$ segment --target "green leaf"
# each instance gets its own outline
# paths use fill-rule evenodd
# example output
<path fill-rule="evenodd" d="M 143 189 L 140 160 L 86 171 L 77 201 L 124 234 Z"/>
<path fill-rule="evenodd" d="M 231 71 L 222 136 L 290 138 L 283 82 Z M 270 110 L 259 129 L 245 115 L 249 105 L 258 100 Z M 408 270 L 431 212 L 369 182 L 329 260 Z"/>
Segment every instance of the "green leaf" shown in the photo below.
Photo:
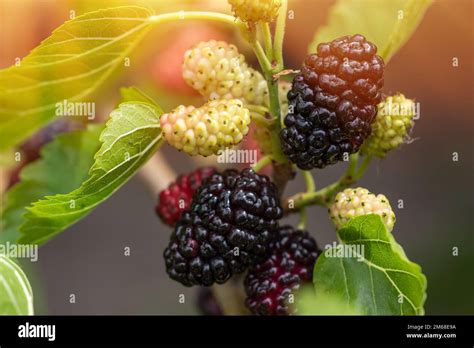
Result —
<path fill-rule="evenodd" d="M 23 220 L 23 215 L 26 211 L 26 207 L 43 197 L 61 193 L 67 193 L 78 187 L 87 179 L 89 169 L 93 163 L 94 157 L 100 146 L 99 136 L 103 129 L 102 125 L 92 125 L 85 130 L 62 134 L 58 136 L 51 142 L 45 145 L 41 151 L 41 158 L 25 167 L 20 173 L 21 181 L 7 192 L 5 207 L 1 217 L 0 242 L 14 242 L 20 237 L 19 228 Z"/>
<path fill-rule="evenodd" d="M 14 262 L 0 254 L 0 315 L 33 315 L 33 295 L 31 287 L 26 276 L 20 267 Z"/>
<path fill-rule="evenodd" d="M 316 293 L 311 286 L 307 286 L 298 291 L 297 296 L 296 295 L 298 314 L 301 315 L 358 315 L 362 314 L 356 309 L 347 305 L 346 301 L 345 301 L 336 295 L 327 293 Z"/>
<path fill-rule="evenodd" d="M 425 12 L 432 2 L 432 0 L 338 0 L 335 5 L 331 8 L 327 24 L 318 30 L 312 42 L 309 47 L 309 52 L 315 52 L 318 44 L 323 42 L 327 42 L 339 37 L 347 35 L 360 34 L 364 36 L 378 47 L 378 52 L 387 63 L 391 58 L 406 42 L 411 36 L 422 19 Z"/>
<path fill-rule="evenodd" d="M 341 298 L 349 308 L 354 308 L 361 313 L 371 315 L 420 315 L 425 313 L 423 307 L 426 297 L 426 277 L 422 274 L 420 266 L 408 260 L 400 245 L 396 243 L 394 239 L 386 228 L 380 216 L 376 215 L 365 215 L 352 220 L 337 232 L 341 243 L 336 247 L 328 249 L 318 258 L 314 271 L 313 279 L 316 293 L 329 294 Z M 351 248 L 352 255 L 348 252 Z"/>
<path fill-rule="evenodd" d="M 67 194 L 62 194 L 48 197 L 35 203 L 30 207 L 25 215 L 26 222 L 21 226 L 20 231 L 23 235 L 18 241 L 31 244 L 35 243 L 42 244 L 51 238 L 90 213 L 94 208 L 109 197 L 131 178 L 136 171 L 155 153 L 162 141 L 161 131 L 159 121 L 161 114 L 157 112 L 156 106 L 140 102 L 130 102 L 121 104 L 111 114 L 110 119 L 100 137 L 102 146 L 95 156 L 95 161 L 90 170 L 89 177 L 79 188 Z"/>
<path fill-rule="evenodd" d="M 124 60 L 134 47 L 151 27 L 151 22 L 147 19 L 153 14 L 149 9 L 132 6 L 107 9 L 91 12 L 66 22 L 54 31 L 50 37 L 45 40 L 17 65 L 0 71 L 0 151 L 19 143 L 55 117 L 58 102 L 91 102 L 90 98 L 97 89 L 111 74 L 118 66 L 124 66 Z"/>
<path fill-rule="evenodd" d="M 147 103 L 156 107 L 159 112 L 159 113 L 163 113 L 163 110 L 156 104 L 154 100 L 136 87 L 132 86 L 133 87 L 125 87 L 120 89 L 121 98 L 121 102 L 142 102 Z"/>

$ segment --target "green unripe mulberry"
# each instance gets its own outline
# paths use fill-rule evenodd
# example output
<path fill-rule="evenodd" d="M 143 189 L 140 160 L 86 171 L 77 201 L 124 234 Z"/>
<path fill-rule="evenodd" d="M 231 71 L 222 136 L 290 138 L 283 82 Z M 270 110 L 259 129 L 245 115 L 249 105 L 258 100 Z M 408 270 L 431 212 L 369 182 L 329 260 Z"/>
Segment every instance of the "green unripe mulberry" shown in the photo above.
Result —
<path fill-rule="evenodd" d="M 231 4 L 235 17 L 236 17 L 245 22 L 255 23 L 258 22 L 271 22 L 277 17 L 281 4 L 281 0 L 228 0 L 229 4 Z"/>
<path fill-rule="evenodd" d="M 378 112 L 375 120 L 372 124 L 372 133 L 369 138 L 365 141 L 361 150 L 363 153 L 373 155 L 379 157 L 383 157 L 391 150 L 397 148 L 408 140 L 410 131 L 413 127 L 414 123 L 415 109 L 415 104 L 413 100 L 407 98 L 402 94 L 393 95 L 388 97 L 378 105 Z"/>

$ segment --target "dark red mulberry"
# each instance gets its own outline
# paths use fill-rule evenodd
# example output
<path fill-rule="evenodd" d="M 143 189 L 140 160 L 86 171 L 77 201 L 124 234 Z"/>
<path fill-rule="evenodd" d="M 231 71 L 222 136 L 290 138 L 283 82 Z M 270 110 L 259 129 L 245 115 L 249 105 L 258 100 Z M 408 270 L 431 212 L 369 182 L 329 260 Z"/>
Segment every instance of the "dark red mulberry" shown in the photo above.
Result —
<path fill-rule="evenodd" d="M 194 192 L 202 185 L 203 181 L 216 172 L 215 168 L 203 167 L 205 168 L 200 168 L 186 175 L 180 175 L 177 180 L 168 186 L 168 188 L 160 192 L 158 202 L 155 208 L 156 213 L 164 223 L 173 226 L 180 217 L 183 211 L 189 208 Z"/>
<path fill-rule="evenodd" d="M 291 226 L 285 226 L 280 228 L 275 240 L 270 246 L 271 250 L 268 258 L 250 268 L 245 280 L 245 287 L 247 295 L 246 305 L 254 314 L 261 315 L 286 315 L 291 314 L 290 307 L 288 301 L 291 294 L 300 287 L 301 283 L 310 282 L 312 278 L 312 273 L 315 262 L 320 252 L 315 241 L 306 231 L 298 230 L 295 231 Z"/>

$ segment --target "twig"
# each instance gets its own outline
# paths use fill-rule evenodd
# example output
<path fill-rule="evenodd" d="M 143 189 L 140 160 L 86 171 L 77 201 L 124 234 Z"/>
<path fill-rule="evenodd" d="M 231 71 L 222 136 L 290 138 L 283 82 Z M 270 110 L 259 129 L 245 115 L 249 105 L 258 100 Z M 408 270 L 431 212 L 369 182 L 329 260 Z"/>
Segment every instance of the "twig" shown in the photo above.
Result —
<path fill-rule="evenodd" d="M 287 163 L 273 163 L 273 181 L 277 187 L 280 196 L 282 195 L 288 182 L 294 178 L 296 174 L 291 164 Z"/>
<path fill-rule="evenodd" d="M 369 165 L 371 160 L 371 156 L 366 156 L 361 165 L 357 167 L 359 156 L 358 154 L 353 154 L 350 159 L 349 165 L 346 171 L 339 180 L 317 191 L 313 192 L 298 193 L 286 199 L 283 205 L 284 214 L 287 214 L 299 211 L 309 205 L 319 205 L 326 206 L 331 202 L 334 195 L 338 192 L 348 187 L 358 181 L 362 176 Z"/>
<path fill-rule="evenodd" d="M 267 155 L 263 157 L 251 168 L 256 172 L 258 172 L 263 168 L 271 163 L 272 163 L 272 157 L 271 155 Z"/>
<path fill-rule="evenodd" d="M 242 276 L 234 276 L 234 278 L 221 285 L 217 284 L 211 288 L 220 306 L 222 311 L 227 315 L 244 315 L 249 314 L 248 309 L 243 305 L 245 301 L 245 293 L 242 286 L 243 281 Z"/>
<path fill-rule="evenodd" d="M 259 25 L 259 29 L 261 30 L 264 40 L 265 52 L 270 61 L 274 60 L 273 59 L 273 43 L 272 43 L 270 27 L 268 23 L 260 23 Z"/>
<path fill-rule="evenodd" d="M 139 172 L 139 176 L 154 197 L 161 191 L 165 189 L 171 182 L 175 180 L 176 174 L 172 167 L 168 163 L 162 154 L 163 153 L 158 152 L 141 168 Z"/>
<path fill-rule="evenodd" d="M 280 8 L 275 30 L 274 43 L 273 45 L 274 53 L 273 55 L 276 61 L 277 67 L 276 71 L 282 70 L 284 66 L 283 59 L 283 44 L 285 29 L 287 13 L 287 0 L 283 0 Z"/>

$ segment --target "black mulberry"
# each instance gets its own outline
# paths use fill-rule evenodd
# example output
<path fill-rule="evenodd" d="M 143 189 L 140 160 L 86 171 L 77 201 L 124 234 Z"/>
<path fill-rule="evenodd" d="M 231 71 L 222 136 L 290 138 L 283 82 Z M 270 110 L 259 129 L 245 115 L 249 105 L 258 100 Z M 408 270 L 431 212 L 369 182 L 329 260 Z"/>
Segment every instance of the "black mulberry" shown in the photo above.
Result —
<path fill-rule="evenodd" d="M 281 131 L 282 149 L 290 160 L 302 169 L 322 168 L 344 159 L 344 153 L 351 154 L 357 152 L 364 141 L 371 134 L 371 125 L 377 112 L 377 105 L 381 99 L 381 90 L 383 83 L 384 62 L 380 56 L 376 55 L 377 49 L 375 45 L 368 41 L 361 35 L 355 35 L 338 38 L 329 43 L 323 43 L 318 46 L 317 53 L 310 55 L 306 58 L 300 73 L 294 78 L 291 90 L 288 94 L 289 112 L 284 121 L 286 127 Z"/>
<path fill-rule="evenodd" d="M 216 173 L 209 178 L 194 195 L 191 208 L 183 213 L 177 223 L 169 244 L 164 253 L 167 272 L 171 278 L 180 282 L 185 286 L 200 285 L 209 286 L 215 283 L 224 283 L 233 275 L 245 271 L 249 266 L 263 258 L 268 252 L 270 243 L 273 239 L 277 229 L 278 221 L 282 215 L 282 210 L 280 206 L 276 187 L 268 177 L 256 173 L 251 169 L 247 168 L 240 173 L 235 170 L 226 170 L 222 174 Z"/>

